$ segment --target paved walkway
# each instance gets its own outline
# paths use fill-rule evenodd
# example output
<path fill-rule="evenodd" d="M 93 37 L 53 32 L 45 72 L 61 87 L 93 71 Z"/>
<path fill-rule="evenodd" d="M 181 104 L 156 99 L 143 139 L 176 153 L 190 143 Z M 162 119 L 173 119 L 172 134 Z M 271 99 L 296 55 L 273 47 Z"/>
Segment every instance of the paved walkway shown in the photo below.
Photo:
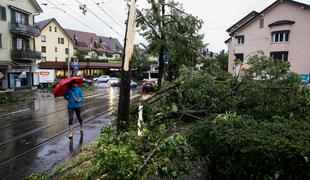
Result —
<path fill-rule="evenodd" d="M 81 148 L 81 147 L 89 144 L 93 142 L 99 138 L 100 132 L 102 127 L 108 125 L 115 117 L 111 117 L 111 112 L 94 119 L 85 124 L 83 136 L 81 136 L 78 126 L 74 130 L 74 135 L 73 140 L 69 140 L 67 136 L 67 131 L 52 140 L 41 146 L 35 149 L 24 154 L 20 157 L 0 166 L 0 176 L 2 180 L 6 179 L 10 180 L 15 179 L 22 179 L 26 176 L 32 173 L 46 171 L 57 167 L 63 164 L 72 158 Z"/>

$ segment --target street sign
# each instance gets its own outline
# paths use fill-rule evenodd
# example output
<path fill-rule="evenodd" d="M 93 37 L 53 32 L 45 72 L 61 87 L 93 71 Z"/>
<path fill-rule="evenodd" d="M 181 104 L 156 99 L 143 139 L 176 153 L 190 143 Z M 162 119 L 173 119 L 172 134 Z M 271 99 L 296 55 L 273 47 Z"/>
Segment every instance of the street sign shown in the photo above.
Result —
<path fill-rule="evenodd" d="M 169 50 L 165 49 L 164 56 L 164 60 L 165 64 L 168 64 L 169 62 L 169 58 L 168 51 Z"/>
<path fill-rule="evenodd" d="M 78 60 L 76 59 L 74 60 L 73 71 L 76 72 L 78 71 Z"/>

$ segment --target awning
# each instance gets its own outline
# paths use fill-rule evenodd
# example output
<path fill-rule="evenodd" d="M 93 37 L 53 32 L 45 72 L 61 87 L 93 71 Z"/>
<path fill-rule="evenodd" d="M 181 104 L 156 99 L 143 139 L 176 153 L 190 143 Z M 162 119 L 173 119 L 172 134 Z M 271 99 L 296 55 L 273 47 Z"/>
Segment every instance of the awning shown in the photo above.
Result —
<path fill-rule="evenodd" d="M 122 64 L 117 63 L 113 63 L 95 62 L 80 62 L 78 66 L 80 70 L 81 69 L 105 69 L 110 68 L 117 69 L 121 69 L 122 65 Z M 65 62 L 42 62 L 38 64 L 40 69 L 67 69 L 67 63 Z M 73 61 L 71 64 L 71 68 L 73 68 Z"/>

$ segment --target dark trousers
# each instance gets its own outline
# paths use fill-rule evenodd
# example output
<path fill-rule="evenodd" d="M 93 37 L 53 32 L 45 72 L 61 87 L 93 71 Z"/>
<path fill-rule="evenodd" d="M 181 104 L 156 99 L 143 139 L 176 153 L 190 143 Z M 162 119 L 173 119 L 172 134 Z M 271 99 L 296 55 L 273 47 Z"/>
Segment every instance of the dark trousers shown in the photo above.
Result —
<path fill-rule="evenodd" d="M 69 125 L 73 125 L 73 114 L 75 111 L 78 121 L 79 119 L 79 123 L 82 124 L 83 122 L 81 115 L 81 108 L 68 108 L 69 121 Z"/>

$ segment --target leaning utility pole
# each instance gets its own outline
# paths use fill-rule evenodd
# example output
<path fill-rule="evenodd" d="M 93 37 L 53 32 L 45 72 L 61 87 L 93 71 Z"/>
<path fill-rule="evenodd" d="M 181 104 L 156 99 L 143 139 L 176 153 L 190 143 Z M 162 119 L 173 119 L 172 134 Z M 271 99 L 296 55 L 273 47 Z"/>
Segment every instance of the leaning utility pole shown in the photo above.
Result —
<path fill-rule="evenodd" d="M 160 26 L 161 36 L 161 43 L 159 55 L 159 68 L 158 81 L 158 85 L 160 89 L 162 85 L 165 72 L 165 68 L 164 55 L 166 47 L 166 43 L 165 32 L 164 33 L 165 29 L 165 0 L 164 0 L 161 9 L 162 7 L 162 21 Z"/>
<path fill-rule="evenodd" d="M 134 42 L 136 26 L 136 0 L 131 0 L 131 4 L 128 16 L 126 30 L 124 45 L 124 50 L 122 66 L 121 81 L 120 89 L 119 104 L 118 110 L 117 129 L 118 132 L 123 132 L 128 130 L 129 124 L 129 117 L 130 101 L 131 79 L 131 62 L 133 54 Z"/>

